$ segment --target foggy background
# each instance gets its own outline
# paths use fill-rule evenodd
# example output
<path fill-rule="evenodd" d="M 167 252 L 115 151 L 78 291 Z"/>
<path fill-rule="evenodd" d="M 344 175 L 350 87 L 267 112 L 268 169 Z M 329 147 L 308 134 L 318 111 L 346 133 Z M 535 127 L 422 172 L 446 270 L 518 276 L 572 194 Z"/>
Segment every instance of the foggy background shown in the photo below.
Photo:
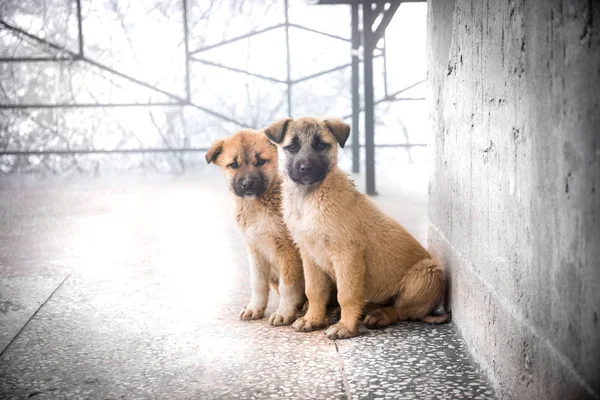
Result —
<path fill-rule="evenodd" d="M 43 0 L 31 1 L 3 0 L 0 6 L 0 76 L 0 152 L 30 152 L 26 154 L 0 154 L 0 170 L 2 174 L 23 173 L 68 175 L 73 174 L 110 174 L 120 172 L 182 173 L 204 169 L 204 150 L 215 139 L 230 134 L 243 127 L 261 128 L 280 117 L 310 115 L 343 117 L 350 123 L 351 106 L 350 77 L 350 6 L 313 6 L 302 0 L 275 0 L 187 1 L 187 41 L 189 61 L 186 69 L 184 1 L 81 0 L 79 9 L 75 0 Z M 377 164 L 423 164 L 429 159 L 426 146 L 392 147 L 402 143 L 427 144 L 429 139 L 425 94 L 426 3 L 401 4 L 375 52 L 374 67 L 376 112 L 376 126 Z M 288 20 L 291 91 L 289 109 L 287 93 L 286 3 Z M 342 167 L 350 169 L 350 145 L 340 156 Z M 384 101 L 386 97 L 412 85 L 416 85 L 398 96 L 406 101 Z M 154 151 L 122 154 L 110 150 L 150 149 Z M 197 149 L 193 152 L 162 152 L 169 149 Z M 229 41 L 252 32 L 262 32 L 240 40 Z M 72 150 L 93 152 L 88 154 L 69 154 Z M 65 151 L 61 154 L 47 154 L 46 151 Z M 361 118 L 361 138 L 364 125 Z"/>

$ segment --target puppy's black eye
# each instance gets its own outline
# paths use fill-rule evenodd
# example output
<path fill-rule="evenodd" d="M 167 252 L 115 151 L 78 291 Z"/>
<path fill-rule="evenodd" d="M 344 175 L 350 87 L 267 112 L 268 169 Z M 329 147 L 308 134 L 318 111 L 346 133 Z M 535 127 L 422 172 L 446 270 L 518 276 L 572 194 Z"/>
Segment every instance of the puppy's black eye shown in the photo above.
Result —
<path fill-rule="evenodd" d="M 235 161 L 234 161 L 227 166 L 228 167 L 232 169 L 236 169 L 240 166 L 239 165 L 237 161 L 236 159 Z"/>
<path fill-rule="evenodd" d="M 321 141 L 317 141 L 319 142 L 314 143 L 313 148 L 318 151 L 320 151 L 324 150 L 330 146 L 329 144 Z"/>
<path fill-rule="evenodd" d="M 299 150 L 298 146 L 295 144 L 293 143 L 283 148 L 290 153 L 297 153 Z"/>
<path fill-rule="evenodd" d="M 257 157 L 255 165 L 257 166 L 261 166 L 265 164 L 268 161 L 259 157 Z"/>
<path fill-rule="evenodd" d="M 290 143 L 285 147 L 283 148 L 289 153 L 294 154 L 299 152 L 300 150 L 300 145 L 299 140 L 297 136 L 294 136 Z"/>
<path fill-rule="evenodd" d="M 330 147 L 331 146 L 328 142 L 322 141 L 321 137 L 319 135 L 315 135 L 312 139 L 312 144 L 311 142 L 312 148 L 316 151 L 322 151 Z"/>

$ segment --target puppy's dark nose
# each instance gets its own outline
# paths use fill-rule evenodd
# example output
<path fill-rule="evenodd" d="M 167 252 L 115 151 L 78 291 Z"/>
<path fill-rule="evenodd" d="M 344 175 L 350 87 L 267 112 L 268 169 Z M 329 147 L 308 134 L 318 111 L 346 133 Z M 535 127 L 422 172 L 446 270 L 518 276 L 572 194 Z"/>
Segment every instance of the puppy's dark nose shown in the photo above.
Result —
<path fill-rule="evenodd" d="M 299 171 L 302 173 L 306 173 L 311 171 L 312 169 L 310 165 L 308 164 L 304 164 L 304 163 L 299 166 Z"/>
<path fill-rule="evenodd" d="M 241 188 L 245 190 L 249 190 L 253 188 L 255 184 L 254 180 L 252 179 L 244 179 L 240 184 Z"/>

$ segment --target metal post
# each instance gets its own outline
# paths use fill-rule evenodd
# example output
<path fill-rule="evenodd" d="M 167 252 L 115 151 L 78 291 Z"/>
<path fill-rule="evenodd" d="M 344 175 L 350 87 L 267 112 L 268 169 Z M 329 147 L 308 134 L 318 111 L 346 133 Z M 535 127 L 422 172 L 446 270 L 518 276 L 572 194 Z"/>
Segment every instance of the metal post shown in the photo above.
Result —
<path fill-rule="evenodd" d="M 384 97 L 387 98 L 388 96 L 388 91 L 387 60 L 387 43 L 385 33 L 384 34 L 382 38 L 383 40 L 382 52 L 383 60 L 383 68 L 384 88 Z"/>
<path fill-rule="evenodd" d="M 78 52 L 79 57 L 83 57 L 84 55 L 84 45 L 83 36 L 82 19 L 81 0 L 77 0 L 76 4 L 77 10 L 78 35 Z"/>
<path fill-rule="evenodd" d="M 188 28 L 188 15 L 187 0 L 183 0 L 183 14 L 184 36 L 185 63 L 185 69 L 186 99 L 187 103 L 191 103 L 191 89 L 190 85 L 189 60 L 189 51 Z"/>
<path fill-rule="evenodd" d="M 352 57 L 351 62 L 352 86 L 352 173 L 360 173 L 360 139 L 359 128 L 360 106 L 359 77 L 359 49 L 360 45 L 359 20 L 359 7 L 357 3 L 352 3 L 351 8 L 351 53 Z"/>
<path fill-rule="evenodd" d="M 364 109 L 365 129 L 365 160 L 366 182 L 366 193 L 369 195 L 375 195 L 375 175 L 374 120 L 374 100 L 373 77 L 373 48 L 375 44 L 373 36 L 372 25 L 373 20 L 372 18 L 371 1 L 363 1 L 363 48 L 364 70 L 364 87 L 365 105 Z"/>
<path fill-rule="evenodd" d="M 289 7 L 288 0 L 284 0 L 285 14 L 285 26 L 286 48 L 286 58 L 287 74 L 286 78 L 287 88 L 287 98 L 288 112 L 288 116 L 292 117 L 292 109 L 291 90 L 292 86 L 291 77 L 291 58 L 290 53 L 289 30 L 290 25 L 289 22 L 288 9 Z"/>

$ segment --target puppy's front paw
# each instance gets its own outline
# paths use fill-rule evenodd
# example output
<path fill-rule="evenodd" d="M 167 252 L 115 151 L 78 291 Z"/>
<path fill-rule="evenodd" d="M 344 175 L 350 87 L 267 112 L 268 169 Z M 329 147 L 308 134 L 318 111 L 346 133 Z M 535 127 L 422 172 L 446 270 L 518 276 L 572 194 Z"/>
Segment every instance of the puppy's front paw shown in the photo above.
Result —
<path fill-rule="evenodd" d="M 297 319 L 292 326 L 293 329 L 298 332 L 311 332 L 322 328 L 327 325 L 327 321 L 322 321 L 310 320 L 304 317 L 300 317 L 302 318 Z"/>
<path fill-rule="evenodd" d="M 269 321 L 270 325 L 275 326 L 289 325 L 293 322 L 295 321 L 296 317 L 294 313 L 290 314 L 285 314 L 276 312 L 270 316 Z"/>
<path fill-rule="evenodd" d="M 240 319 L 245 320 L 253 320 L 262 318 L 264 315 L 264 309 L 255 309 L 247 307 L 245 307 L 241 310 L 240 315 Z"/>
<path fill-rule="evenodd" d="M 357 335 L 358 331 L 357 329 L 351 330 L 338 323 L 338 324 L 333 325 L 325 332 L 326 336 L 330 339 L 345 339 L 353 337 Z"/>

